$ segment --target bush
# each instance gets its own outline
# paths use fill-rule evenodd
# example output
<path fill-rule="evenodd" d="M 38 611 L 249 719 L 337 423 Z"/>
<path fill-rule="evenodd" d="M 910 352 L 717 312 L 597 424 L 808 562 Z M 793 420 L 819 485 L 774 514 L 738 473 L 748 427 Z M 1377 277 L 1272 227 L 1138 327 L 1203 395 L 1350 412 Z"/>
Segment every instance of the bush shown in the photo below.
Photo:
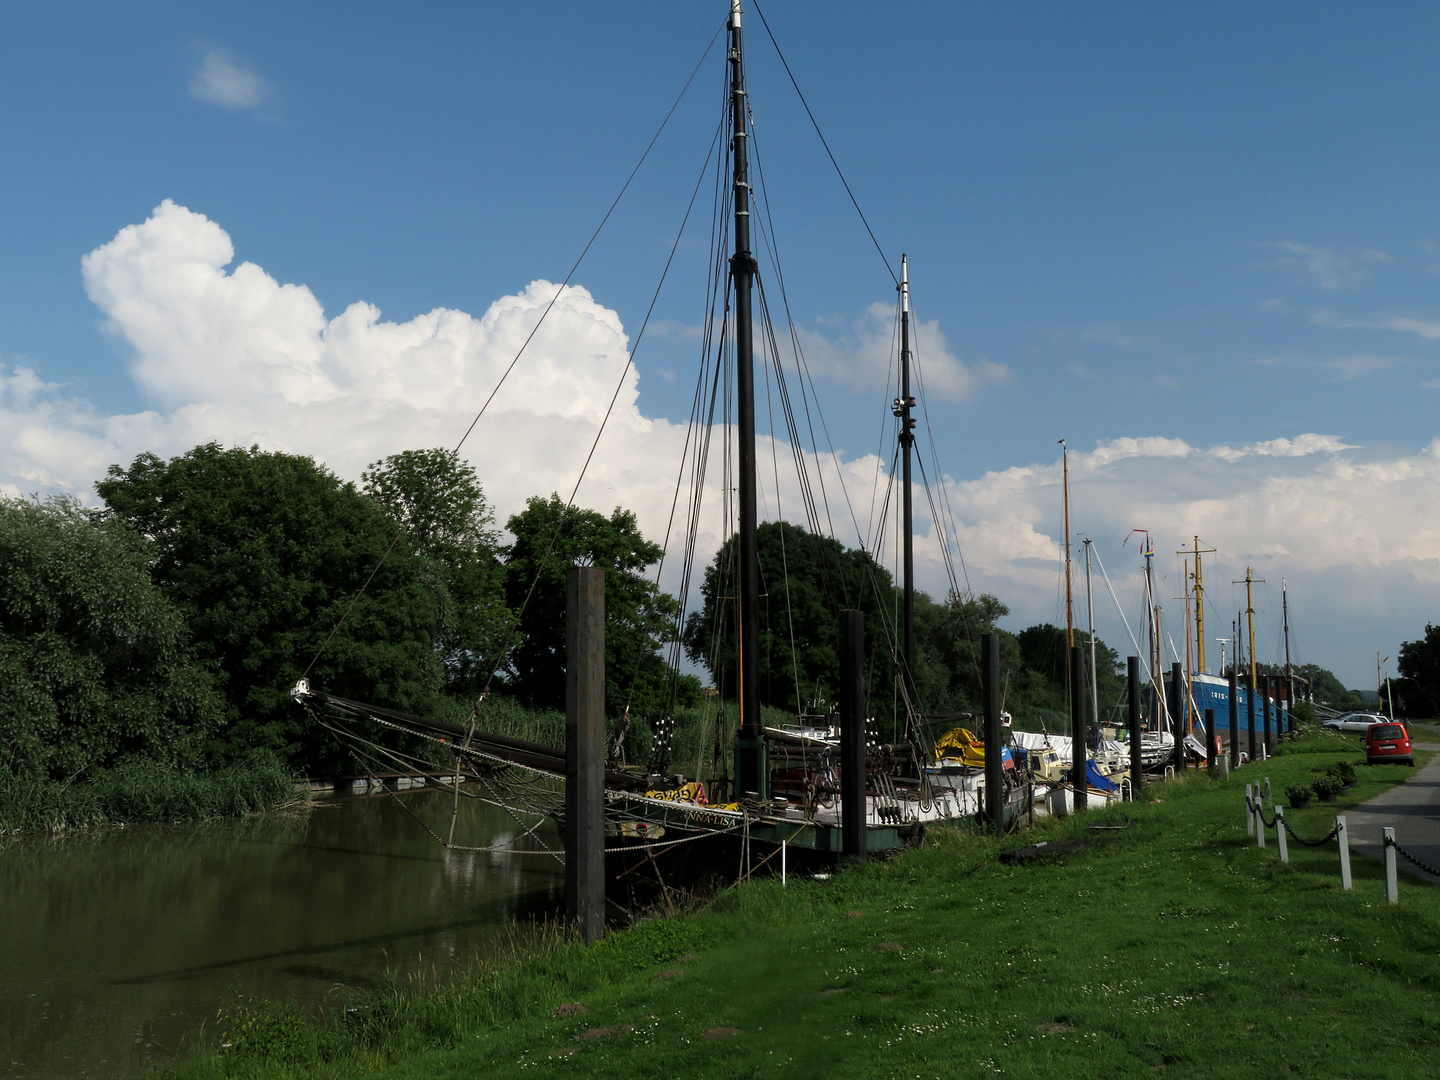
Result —
<path fill-rule="evenodd" d="M 1343 783 L 1335 777 L 1327 773 L 1317 778 L 1312 785 L 1316 794 L 1322 797 L 1337 795 L 1343 788 Z"/>
<path fill-rule="evenodd" d="M 1298 808 L 1309 802 L 1315 794 L 1313 787 L 1308 784 L 1294 784 L 1286 786 L 1285 793 L 1292 808 Z"/>
<path fill-rule="evenodd" d="M 1330 764 L 1327 770 L 1327 774 L 1333 776 L 1344 785 L 1348 785 L 1356 781 L 1356 774 L 1353 766 L 1349 762 L 1340 761 Z"/>

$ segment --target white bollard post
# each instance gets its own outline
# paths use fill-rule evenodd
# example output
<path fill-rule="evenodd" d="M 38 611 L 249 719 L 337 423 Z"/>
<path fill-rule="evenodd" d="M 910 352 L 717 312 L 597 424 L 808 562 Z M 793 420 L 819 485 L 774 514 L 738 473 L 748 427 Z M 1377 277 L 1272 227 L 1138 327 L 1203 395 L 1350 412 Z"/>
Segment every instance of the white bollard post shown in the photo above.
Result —
<path fill-rule="evenodd" d="M 1278 846 L 1281 863 L 1289 863 L 1288 846 L 1285 828 L 1284 817 L 1284 808 L 1280 806 L 1275 807 Z"/>
<path fill-rule="evenodd" d="M 1348 838 L 1348 832 L 1344 815 L 1337 815 L 1335 820 L 1338 834 L 1342 888 L 1349 891 L 1353 886 L 1350 862 L 1350 854 Z"/>
<path fill-rule="evenodd" d="M 1252 803 L 1252 784 L 1248 783 L 1245 785 L 1246 803 L 1246 820 L 1247 836 L 1253 836 L 1255 831 L 1254 813 Z"/>
<path fill-rule="evenodd" d="M 1270 778 L 1268 776 L 1264 778 L 1264 799 L 1268 801 L 1273 805 L 1274 801 L 1271 786 Z"/>
<path fill-rule="evenodd" d="M 1263 804 L 1257 802 L 1256 817 L 1255 826 L 1256 824 L 1257 846 L 1263 849 L 1266 845 L 1266 827 L 1263 815 Z"/>
<path fill-rule="evenodd" d="M 1387 901 L 1392 904 L 1398 904 L 1397 859 L 1397 853 L 1395 848 L 1394 831 L 1393 827 L 1382 827 L 1382 838 L 1384 846 L 1384 863 Z"/>
<path fill-rule="evenodd" d="M 786 886 L 787 878 L 787 842 L 782 840 L 781 851 L 782 887 Z"/>

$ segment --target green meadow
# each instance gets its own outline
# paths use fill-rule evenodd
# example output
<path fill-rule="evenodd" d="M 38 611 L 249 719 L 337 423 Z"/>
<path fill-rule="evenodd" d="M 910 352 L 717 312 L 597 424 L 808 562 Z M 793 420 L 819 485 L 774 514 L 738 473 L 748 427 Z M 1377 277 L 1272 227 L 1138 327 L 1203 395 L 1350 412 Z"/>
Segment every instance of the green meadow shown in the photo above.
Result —
<path fill-rule="evenodd" d="M 1355 855 L 1355 888 L 1341 890 L 1336 849 L 1291 846 L 1291 864 L 1280 864 L 1273 834 L 1263 850 L 1245 832 L 1242 788 L 1267 776 L 1279 797 L 1287 784 L 1310 781 L 1334 761 L 1364 762 L 1355 739 L 1319 734 L 1289 744 L 1281 755 L 1218 781 L 1202 773 L 1147 787 L 1138 801 L 1001 838 L 958 829 L 932 831 L 923 847 L 887 861 L 847 866 L 826 880 L 755 880 L 724 892 L 700 910 L 669 913 L 586 949 L 555 930 L 529 935 L 504 959 L 435 969 L 432 978 L 344 997 L 319 1022 L 274 1003 L 238 1002 L 220 1020 L 212 1053 L 165 1075 L 174 1078 L 459 1078 L 464 1077 L 707 1078 L 1155 1077 L 1433 1077 L 1440 1063 L 1440 890 L 1402 875 L 1400 905 L 1386 903 L 1380 863 Z M 1411 775 L 1405 766 L 1356 767 L 1361 782 L 1339 801 L 1288 815 L 1302 836 L 1321 837 L 1340 811 Z M 1078 850 L 1014 865 L 1000 860 L 1007 849 L 1078 840 Z"/>

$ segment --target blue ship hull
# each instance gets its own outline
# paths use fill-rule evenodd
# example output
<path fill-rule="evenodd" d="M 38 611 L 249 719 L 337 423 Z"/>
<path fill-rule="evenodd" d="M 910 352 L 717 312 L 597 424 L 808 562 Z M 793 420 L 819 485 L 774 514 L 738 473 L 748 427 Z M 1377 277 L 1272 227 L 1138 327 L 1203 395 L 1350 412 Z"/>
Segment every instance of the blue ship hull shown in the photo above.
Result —
<path fill-rule="evenodd" d="M 1229 708 L 1230 693 L 1228 679 L 1198 673 L 1192 676 L 1190 688 L 1197 715 L 1196 735 L 1206 739 L 1208 744 L 1209 732 L 1202 734 L 1207 710 L 1212 711 L 1216 733 L 1227 739 L 1230 731 Z M 1268 728 L 1274 734 L 1285 734 L 1289 729 L 1289 713 L 1280 703 L 1266 697 L 1262 691 L 1256 691 L 1253 724 L 1256 735 L 1263 735 L 1268 717 Z M 1237 686 L 1237 732 L 1247 738 L 1252 724 L 1252 715 L 1249 707 L 1250 691 L 1243 681 Z M 1167 694 L 1169 680 L 1167 676 L 1165 680 Z"/>

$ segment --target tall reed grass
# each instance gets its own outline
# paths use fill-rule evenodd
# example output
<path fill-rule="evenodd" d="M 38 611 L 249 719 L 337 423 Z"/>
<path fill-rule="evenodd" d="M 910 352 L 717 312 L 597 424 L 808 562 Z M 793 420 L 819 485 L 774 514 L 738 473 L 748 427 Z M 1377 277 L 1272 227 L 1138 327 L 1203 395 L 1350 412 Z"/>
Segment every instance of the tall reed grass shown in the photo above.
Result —
<path fill-rule="evenodd" d="M 69 829 L 106 824 L 188 820 L 229 817 L 276 808 L 299 799 L 293 777 L 279 761 L 268 753 L 256 753 L 234 764 L 206 773 L 179 771 L 154 762 L 133 761 L 88 777 L 61 781 L 0 769 L 0 833 Z"/>

